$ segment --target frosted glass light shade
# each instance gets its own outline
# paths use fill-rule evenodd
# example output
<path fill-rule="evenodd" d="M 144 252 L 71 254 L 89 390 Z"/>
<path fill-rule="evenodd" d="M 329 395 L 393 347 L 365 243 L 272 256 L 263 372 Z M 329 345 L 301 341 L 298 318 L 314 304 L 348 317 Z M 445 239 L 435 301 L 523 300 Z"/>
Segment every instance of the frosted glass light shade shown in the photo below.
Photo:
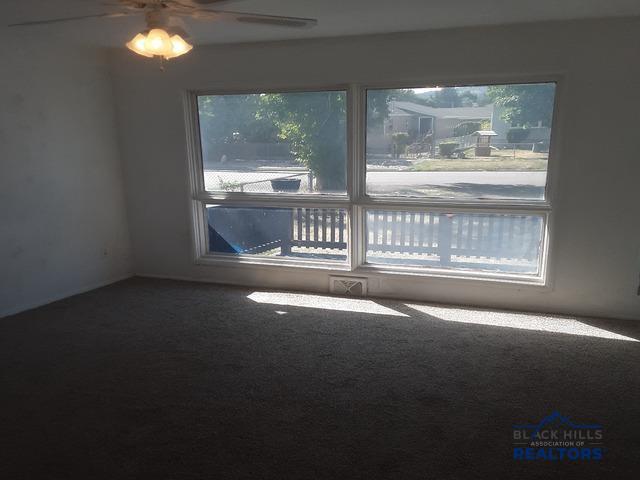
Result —
<path fill-rule="evenodd" d="M 172 52 L 172 47 L 169 34 L 165 31 L 161 29 L 152 29 L 148 34 L 145 40 L 145 51 L 154 55 L 160 55 L 164 56 Z"/>
<path fill-rule="evenodd" d="M 145 44 L 146 36 L 140 33 L 139 32 L 132 40 L 126 44 L 127 48 L 140 55 L 147 57 L 153 57 L 153 55 L 149 53 L 145 50 Z"/>
<path fill-rule="evenodd" d="M 193 46 L 186 42 L 183 38 L 176 34 L 171 37 L 170 39 L 172 47 L 172 52 L 164 57 L 167 59 L 177 57 L 187 53 L 194 48 Z"/>

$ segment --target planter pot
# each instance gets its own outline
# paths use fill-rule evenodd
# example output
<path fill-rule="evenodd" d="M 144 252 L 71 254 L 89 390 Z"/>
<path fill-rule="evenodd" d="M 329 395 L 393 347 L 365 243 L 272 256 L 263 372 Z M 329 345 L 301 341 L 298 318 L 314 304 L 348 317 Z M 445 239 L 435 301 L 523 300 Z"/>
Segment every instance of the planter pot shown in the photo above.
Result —
<path fill-rule="evenodd" d="M 275 179 L 270 181 L 273 190 L 277 192 L 296 192 L 300 189 L 301 179 Z"/>

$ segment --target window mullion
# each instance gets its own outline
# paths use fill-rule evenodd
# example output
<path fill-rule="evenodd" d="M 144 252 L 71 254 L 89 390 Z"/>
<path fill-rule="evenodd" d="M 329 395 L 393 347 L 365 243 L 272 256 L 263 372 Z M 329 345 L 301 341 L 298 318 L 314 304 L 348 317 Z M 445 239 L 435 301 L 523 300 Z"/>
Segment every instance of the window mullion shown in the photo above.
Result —
<path fill-rule="evenodd" d="M 348 91 L 348 169 L 347 176 L 349 197 L 353 203 L 350 210 L 351 218 L 349 225 L 350 233 L 349 258 L 351 270 L 357 269 L 364 261 L 364 250 L 365 246 L 364 237 L 364 210 L 357 205 L 358 200 L 363 198 L 366 186 L 366 161 L 365 157 L 366 125 L 366 99 L 364 89 L 357 85 L 351 85 Z"/>
<path fill-rule="evenodd" d="M 490 212 L 501 213 L 543 213 L 551 211 L 551 205 L 546 202 L 539 202 L 535 203 L 527 202 L 490 202 L 480 201 L 475 203 L 444 199 L 400 199 L 364 196 L 366 197 L 357 203 L 358 205 L 372 209 L 384 209 L 391 210 L 395 209 L 415 211 L 428 210 L 447 213 L 452 212 L 467 212 L 471 211 L 492 213 Z"/>
<path fill-rule="evenodd" d="M 309 195 L 305 196 L 260 194 L 243 194 L 215 195 L 205 193 L 194 196 L 194 200 L 200 201 L 205 204 L 216 205 L 267 207 L 290 207 L 313 208 L 347 208 L 351 205 L 346 197 L 334 196 L 326 196 L 322 197 Z"/>

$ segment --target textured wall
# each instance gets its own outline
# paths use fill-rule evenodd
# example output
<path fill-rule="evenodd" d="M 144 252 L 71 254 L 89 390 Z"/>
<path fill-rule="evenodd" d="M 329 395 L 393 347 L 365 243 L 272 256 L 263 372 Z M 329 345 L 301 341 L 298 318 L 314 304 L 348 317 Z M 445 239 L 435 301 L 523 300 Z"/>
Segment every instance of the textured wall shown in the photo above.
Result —
<path fill-rule="evenodd" d="M 185 134 L 181 91 L 193 88 L 236 88 L 262 86 L 312 86 L 353 82 L 430 80 L 500 79 L 505 77 L 556 74 L 565 77 L 560 102 L 558 169 L 552 244 L 552 289 L 430 278 L 372 277 L 369 288 L 372 294 L 456 303 L 630 318 L 640 317 L 640 300 L 637 296 L 640 246 L 640 162 L 638 158 L 638 86 L 640 82 L 640 19 L 519 25 L 365 37 L 352 37 L 307 41 L 201 47 L 186 57 L 171 62 L 163 74 L 156 65 L 119 50 L 114 53 L 114 73 L 133 242 L 136 253 L 135 271 L 140 274 L 327 291 L 327 271 L 311 273 L 294 269 L 241 269 L 194 266 L 191 251 Z M 492 54 L 477 55 L 477 44 Z"/>
<path fill-rule="evenodd" d="M 0 34 L 0 57 L 2 61 L 0 80 L 0 316 L 44 303 L 127 276 L 131 270 L 130 242 L 126 218 L 122 172 L 115 128 L 112 88 L 104 52 L 61 44 L 49 37 L 40 37 L 33 31 L 8 37 L 3 30 Z"/>

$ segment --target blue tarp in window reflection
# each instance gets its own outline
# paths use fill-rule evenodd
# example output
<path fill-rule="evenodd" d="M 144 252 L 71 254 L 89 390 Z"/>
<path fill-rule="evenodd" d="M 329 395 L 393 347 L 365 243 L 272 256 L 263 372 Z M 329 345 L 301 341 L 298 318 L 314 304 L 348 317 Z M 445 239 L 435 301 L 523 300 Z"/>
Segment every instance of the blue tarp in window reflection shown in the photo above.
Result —
<path fill-rule="evenodd" d="M 215 253 L 235 253 L 256 254 L 280 248 L 280 254 L 287 254 L 290 248 L 292 221 L 292 213 L 290 209 L 267 208 L 250 208 L 213 206 L 207 208 L 209 239 L 209 251 Z"/>

